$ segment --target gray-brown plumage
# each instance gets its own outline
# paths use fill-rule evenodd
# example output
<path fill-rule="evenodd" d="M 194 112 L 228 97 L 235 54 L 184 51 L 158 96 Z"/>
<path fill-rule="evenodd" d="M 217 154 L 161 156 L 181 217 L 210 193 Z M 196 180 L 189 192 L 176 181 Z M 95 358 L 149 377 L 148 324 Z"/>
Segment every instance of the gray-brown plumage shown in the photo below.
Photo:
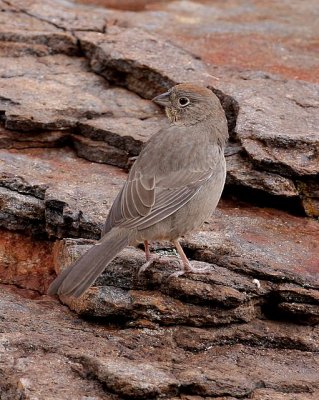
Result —
<path fill-rule="evenodd" d="M 150 139 L 133 165 L 126 182 L 113 203 L 106 222 L 102 237 L 98 243 L 94 246 L 77 261 L 59 275 L 49 288 L 49 294 L 58 294 L 80 296 L 95 280 L 116 255 L 126 246 L 144 241 L 147 260 L 151 259 L 147 241 L 166 239 L 174 243 L 181 257 L 183 272 L 196 272 L 189 263 L 178 241 L 181 236 L 198 227 L 207 219 L 214 210 L 220 198 L 225 183 L 226 169 L 224 155 L 224 149 L 228 136 L 227 124 L 224 112 L 217 97 L 208 89 L 185 83 L 177 85 L 167 92 L 152 99 L 157 103 L 164 106 L 167 115 L 171 123 L 169 127 L 161 130 Z"/>

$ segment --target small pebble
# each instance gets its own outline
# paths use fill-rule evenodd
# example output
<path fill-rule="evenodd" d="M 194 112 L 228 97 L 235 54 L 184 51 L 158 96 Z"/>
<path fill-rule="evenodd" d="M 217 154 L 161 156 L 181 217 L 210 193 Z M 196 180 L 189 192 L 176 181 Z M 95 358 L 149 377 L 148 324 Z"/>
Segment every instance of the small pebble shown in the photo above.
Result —
<path fill-rule="evenodd" d="M 256 285 L 259 290 L 261 287 L 260 281 L 257 279 L 253 279 L 252 282 Z"/>

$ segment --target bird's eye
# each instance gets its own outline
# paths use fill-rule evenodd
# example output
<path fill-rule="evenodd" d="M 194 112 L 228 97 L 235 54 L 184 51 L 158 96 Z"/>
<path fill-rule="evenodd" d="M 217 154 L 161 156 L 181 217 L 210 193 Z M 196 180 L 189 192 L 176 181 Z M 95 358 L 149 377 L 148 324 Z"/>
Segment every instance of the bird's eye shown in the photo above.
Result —
<path fill-rule="evenodd" d="M 178 99 L 179 104 L 182 108 L 183 107 L 187 106 L 190 102 L 190 100 L 186 97 L 182 97 Z"/>

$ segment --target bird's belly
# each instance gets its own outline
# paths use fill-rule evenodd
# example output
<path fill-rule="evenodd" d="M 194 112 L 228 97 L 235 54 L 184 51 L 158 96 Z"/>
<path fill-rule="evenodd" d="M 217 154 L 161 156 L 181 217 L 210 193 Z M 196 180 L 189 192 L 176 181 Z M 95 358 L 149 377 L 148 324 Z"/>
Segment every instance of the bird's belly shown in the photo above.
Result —
<path fill-rule="evenodd" d="M 222 191 L 225 183 L 226 173 L 226 168 L 224 163 L 221 163 L 220 168 L 216 170 L 214 175 L 202 187 L 198 193 L 186 204 L 174 213 L 163 220 L 157 223 L 152 226 L 140 231 L 138 236 L 140 241 L 147 240 L 151 241 L 156 240 L 174 240 L 201 226 L 206 219 L 207 221 L 215 209 L 221 196 Z"/>

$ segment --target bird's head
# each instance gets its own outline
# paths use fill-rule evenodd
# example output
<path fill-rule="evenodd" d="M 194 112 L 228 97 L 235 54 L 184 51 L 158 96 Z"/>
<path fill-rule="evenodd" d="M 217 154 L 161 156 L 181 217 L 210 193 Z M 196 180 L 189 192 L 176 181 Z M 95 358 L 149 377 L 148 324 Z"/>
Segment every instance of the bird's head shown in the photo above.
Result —
<path fill-rule="evenodd" d="M 182 83 L 173 87 L 168 91 L 154 98 L 153 101 L 158 104 L 165 107 L 166 114 L 170 121 L 174 123 L 179 123 L 187 125 L 191 125 L 210 117 L 219 116 L 221 112 L 223 112 L 220 102 L 213 92 L 209 89 L 188 83 Z"/>

